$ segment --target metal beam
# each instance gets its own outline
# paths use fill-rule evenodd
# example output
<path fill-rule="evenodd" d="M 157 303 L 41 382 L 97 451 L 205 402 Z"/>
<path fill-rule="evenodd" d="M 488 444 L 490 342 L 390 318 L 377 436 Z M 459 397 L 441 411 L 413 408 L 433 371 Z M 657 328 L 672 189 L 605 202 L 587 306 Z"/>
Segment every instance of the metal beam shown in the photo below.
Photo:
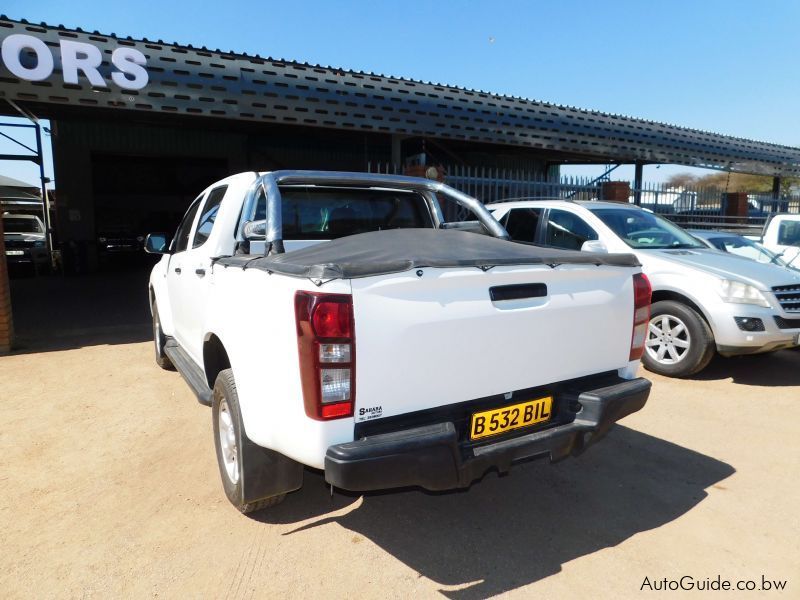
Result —
<path fill-rule="evenodd" d="M 21 147 L 27 150 L 33 154 L 36 154 L 36 150 L 35 150 L 11 136 L 4 133 L 0 130 L 0 136 L 1 136 L 7 139 Z"/>
<path fill-rule="evenodd" d="M 0 154 L 0 160 L 11 160 L 28 161 L 33 162 L 39 165 L 40 159 L 36 156 L 17 155 L 5 154 Z"/>
<path fill-rule="evenodd" d="M 634 202 L 636 206 L 641 206 L 641 190 L 643 183 L 643 169 L 644 163 L 638 160 L 635 164 L 634 181 Z"/>

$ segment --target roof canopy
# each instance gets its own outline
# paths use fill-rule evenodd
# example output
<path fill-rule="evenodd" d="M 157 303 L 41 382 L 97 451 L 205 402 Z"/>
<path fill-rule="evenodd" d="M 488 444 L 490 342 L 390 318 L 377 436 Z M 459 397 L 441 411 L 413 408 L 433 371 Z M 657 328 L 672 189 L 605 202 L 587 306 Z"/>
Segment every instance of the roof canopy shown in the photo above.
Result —
<path fill-rule="evenodd" d="M 666 163 L 776 176 L 800 176 L 800 149 L 712 133 L 634 118 L 419 81 L 175 44 L 119 37 L 14 21 L 0 16 L 0 39 L 17 33 L 41 40 L 54 58 L 55 67 L 47 78 L 33 82 L 13 74 L 6 65 L 0 66 L 0 96 L 34 106 L 45 116 L 57 115 L 68 109 L 118 111 L 221 118 L 484 143 L 531 149 L 558 162 Z M 77 83 L 64 83 L 65 72 L 60 68 L 62 49 L 72 41 L 97 47 L 103 62 L 96 71 L 106 84 L 93 86 L 80 70 Z M 146 85 L 138 89 L 122 89 L 117 82 L 137 81 L 135 59 L 139 51 L 145 61 Z M 37 64 L 30 51 L 22 51 L 21 63 L 30 68 Z M 120 64 L 129 74 L 120 73 Z"/>

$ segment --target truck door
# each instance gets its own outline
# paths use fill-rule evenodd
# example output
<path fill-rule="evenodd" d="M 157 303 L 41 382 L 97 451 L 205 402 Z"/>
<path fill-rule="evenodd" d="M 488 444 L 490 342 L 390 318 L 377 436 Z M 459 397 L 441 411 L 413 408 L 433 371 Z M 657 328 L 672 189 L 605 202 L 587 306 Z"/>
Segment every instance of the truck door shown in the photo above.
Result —
<path fill-rule="evenodd" d="M 186 264 L 186 255 L 192 229 L 203 196 L 201 194 L 190 206 L 183 218 L 174 237 L 170 247 L 171 253 L 166 277 L 169 302 L 173 325 L 173 336 L 185 349 L 185 318 L 183 302 L 185 295 L 182 288 L 188 277 L 185 272 L 188 268 Z"/>
<path fill-rule="evenodd" d="M 178 306 L 175 310 L 176 322 L 180 324 L 180 336 L 179 341 L 184 349 L 197 363 L 201 365 L 203 338 L 205 333 L 206 311 L 211 275 L 211 259 L 216 253 L 213 241 L 209 241 L 220 206 L 228 187 L 224 185 L 212 189 L 201 203 L 195 225 L 192 229 L 187 246 L 181 257 L 181 264 L 180 284 L 177 289 L 177 296 L 173 300 L 173 306 Z"/>

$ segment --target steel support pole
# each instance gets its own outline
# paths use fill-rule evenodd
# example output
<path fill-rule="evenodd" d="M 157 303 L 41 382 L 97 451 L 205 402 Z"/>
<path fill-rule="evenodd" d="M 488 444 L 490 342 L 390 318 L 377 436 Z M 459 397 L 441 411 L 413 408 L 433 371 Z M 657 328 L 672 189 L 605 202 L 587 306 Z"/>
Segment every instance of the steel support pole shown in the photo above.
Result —
<path fill-rule="evenodd" d="M 636 206 L 641 206 L 641 191 L 643 183 L 643 168 L 644 164 L 638 160 L 635 164 L 634 181 L 634 202 Z"/>
<path fill-rule="evenodd" d="M 782 180 L 780 176 L 773 177 L 772 194 L 772 199 L 780 199 L 780 192 Z"/>
<path fill-rule="evenodd" d="M 49 201 L 46 186 L 47 181 L 45 175 L 43 149 L 40 124 L 37 119 L 35 122 L 36 146 L 39 169 L 42 198 L 43 223 L 45 224 L 45 240 L 48 254 L 51 266 L 53 261 L 52 232 L 49 205 Z"/>
<path fill-rule="evenodd" d="M 402 137 L 396 134 L 391 134 L 391 161 L 393 169 L 400 174 L 402 171 Z"/>

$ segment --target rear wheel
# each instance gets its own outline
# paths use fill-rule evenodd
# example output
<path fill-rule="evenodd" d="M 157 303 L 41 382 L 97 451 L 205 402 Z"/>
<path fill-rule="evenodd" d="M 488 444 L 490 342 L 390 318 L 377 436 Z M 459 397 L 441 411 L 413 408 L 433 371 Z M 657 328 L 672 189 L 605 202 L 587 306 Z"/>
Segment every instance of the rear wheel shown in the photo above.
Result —
<path fill-rule="evenodd" d="M 684 304 L 673 301 L 658 301 L 651 306 L 651 315 L 642 362 L 647 369 L 662 375 L 674 377 L 687 377 L 700 371 L 708 365 L 715 352 L 713 333 L 705 320 L 695 310 Z"/>
<path fill-rule="evenodd" d="M 244 463 L 249 460 L 258 460 L 258 452 L 249 451 L 252 442 L 246 437 L 242 423 L 236 386 L 231 368 L 219 372 L 214 386 L 212 404 L 212 416 L 216 454 L 224 490 L 229 501 L 242 513 L 250 513 L 276 505 L 285 498 L 285 493 L 253 501 L 245 501 L 243 475 L 246 471 Z M 259 464 L 247 465 L 251 470 Z"/>
<path fill-rule="evenodd" d="M 162 368 L 166 370 L 174 370 L 174 366 L 164 352 L 164 346 L 166 342 L 166 337 L 163 332 L 161 325 L 157 306 L 154 301 L 152 308 L 153 318 L 153 332 L 154 344 L 156 363 Z"/>

